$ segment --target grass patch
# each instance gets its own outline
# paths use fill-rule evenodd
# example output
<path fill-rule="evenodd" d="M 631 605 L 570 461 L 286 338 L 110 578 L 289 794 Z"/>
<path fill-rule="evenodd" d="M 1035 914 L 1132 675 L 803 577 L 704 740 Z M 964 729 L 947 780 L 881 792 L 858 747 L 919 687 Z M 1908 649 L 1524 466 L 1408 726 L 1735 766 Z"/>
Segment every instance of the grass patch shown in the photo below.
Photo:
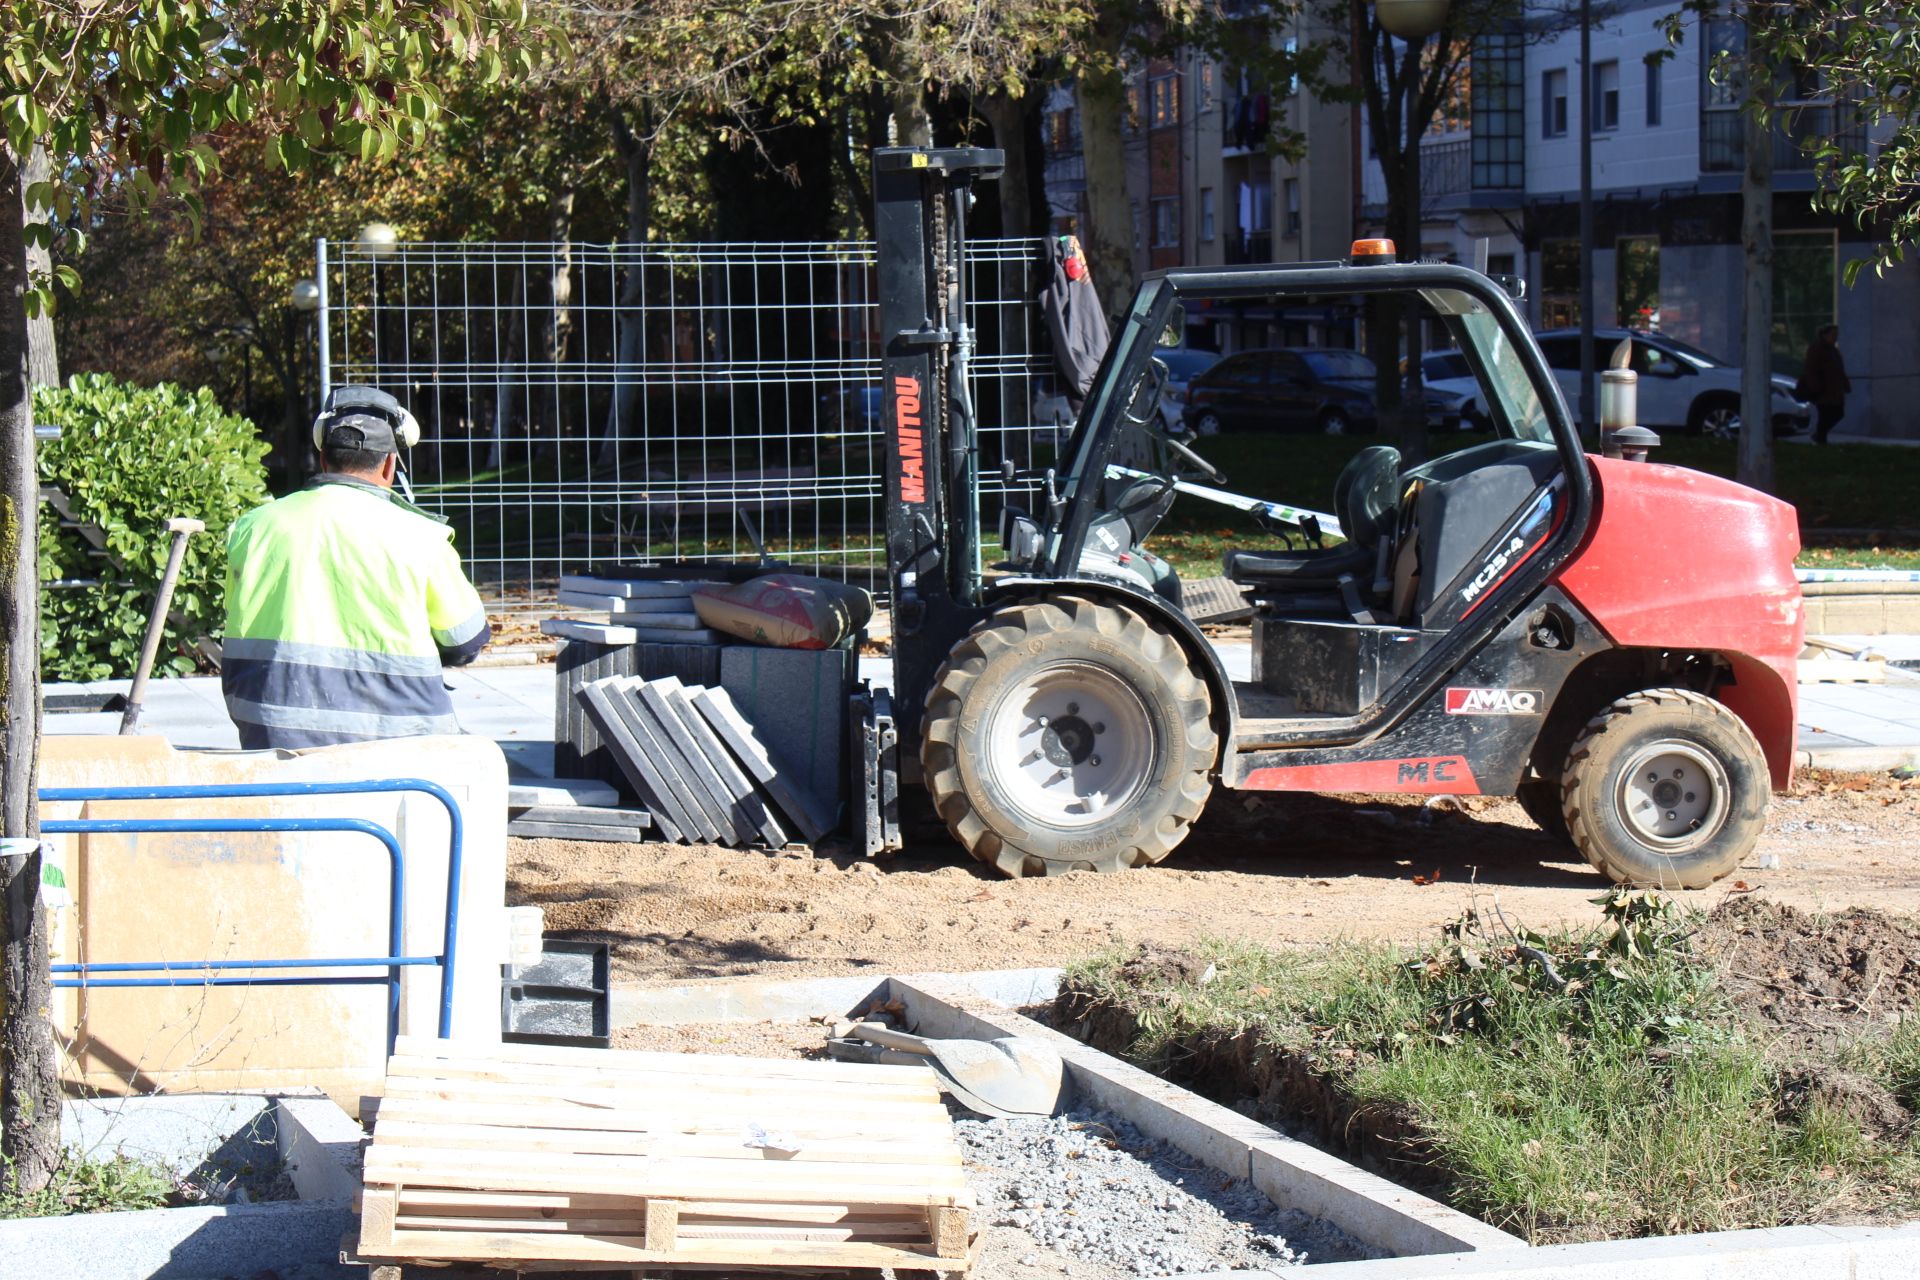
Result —
<path fill-rule="evenodd" d="M 59 1216 L 157 1208 L 168 1204 L 176 1184 L 165 1169 L 118 1154 L 106 1159 L 85 1158 L 69 1151 L 45 1189 L 29 1193 L 16 1189 L 10 1161 L 0 1162 L 0 1219 Z"/>
<path fill-rule="evenodd" d="M 1321 1131 L 1321 1139 L 1496 1225 L 1544 1243 L 1920 1213 L 1920 1157 L 1911 1123 L 1874 1132 L 1840 1090 L 1808 1085 L 1789 1102 L 1786 1071 L 1725 999 L 1716 969 L 1689 942 L 1702 921 L 1646 894 L 1614 892 L 1593 929 L 1537 935 L 1469 914 L 1435 949 L 1418 955 L 1370 944 L 1300 955 L 1217 941 L 1184 967 L 1111 952 L 1071 971 L 1062 1008 L 1082 1018 L 1121 1015 L 1128 1056 L 1233 1102 L 1253 1094 L 1267 1117 Z M 1910 1022 L 1893 1035 L 1845 1050 L 1851 1069 L 1911 1106 L 1920 1087 L 1920 1032 Z"/>

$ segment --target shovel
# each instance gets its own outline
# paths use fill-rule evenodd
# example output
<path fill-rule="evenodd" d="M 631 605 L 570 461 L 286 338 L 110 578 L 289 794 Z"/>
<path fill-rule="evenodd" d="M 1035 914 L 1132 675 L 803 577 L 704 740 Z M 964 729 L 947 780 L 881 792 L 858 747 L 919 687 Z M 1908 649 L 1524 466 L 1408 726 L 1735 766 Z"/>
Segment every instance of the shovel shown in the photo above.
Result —
<path fill-rule="evenodd" d="M 870 1043 L 928 1059 L 959 1101 L 969 1108 L 986 1115 L 1003 1118 L 1015 1115 L 1052 1115 L 1059 1105 L 1065 1081 L 1064 1064 L 1056 1052 L 1028 1038 L 1008 1037 L 992 1040 L 930 1039 L 898 1031 L 876 1023 L 858 1023 L 851 1034 Z"/>

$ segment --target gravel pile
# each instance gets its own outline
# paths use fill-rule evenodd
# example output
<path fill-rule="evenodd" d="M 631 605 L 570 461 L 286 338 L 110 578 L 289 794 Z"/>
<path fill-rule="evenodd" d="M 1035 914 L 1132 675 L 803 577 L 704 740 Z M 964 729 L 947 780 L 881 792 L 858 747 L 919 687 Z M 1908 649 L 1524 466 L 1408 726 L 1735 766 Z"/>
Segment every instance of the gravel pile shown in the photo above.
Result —
<path fill-rule="evenodd" d="M 1123 1119 L 1103 1111 L 1083 1110 L 1052 1118 L 985 1119 L 957 1110 L 956 1127 L 984 1222 L 1021 1228 L 1044 1246 L 1071 1258 L 1102 1263 L 1139 1276 L 1175 1276 L 1192 1272 L 1261 1268 L 1368 1257 L 1367 1251 L 1343 1231 L 1300 1211 L 1278 1209 L 1249 1183 L 1229 1177 L 1144 1134 Z"/>

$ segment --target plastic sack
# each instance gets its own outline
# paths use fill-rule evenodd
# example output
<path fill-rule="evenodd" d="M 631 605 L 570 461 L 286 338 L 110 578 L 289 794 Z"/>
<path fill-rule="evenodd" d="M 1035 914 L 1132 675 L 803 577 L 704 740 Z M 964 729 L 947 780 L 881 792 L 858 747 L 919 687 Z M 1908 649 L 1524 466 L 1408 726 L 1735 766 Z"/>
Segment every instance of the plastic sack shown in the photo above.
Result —
<path fill-rule="evenodd" d="M 872 596 L 862 588 L 804 575 L 774 574 L 733 585 L 702 585 L 692 589 L 693 606 L 703 625 L 725 634 L 772 647 L 819 650 L 835 647 L 866 625 L 873 615 Z"/>

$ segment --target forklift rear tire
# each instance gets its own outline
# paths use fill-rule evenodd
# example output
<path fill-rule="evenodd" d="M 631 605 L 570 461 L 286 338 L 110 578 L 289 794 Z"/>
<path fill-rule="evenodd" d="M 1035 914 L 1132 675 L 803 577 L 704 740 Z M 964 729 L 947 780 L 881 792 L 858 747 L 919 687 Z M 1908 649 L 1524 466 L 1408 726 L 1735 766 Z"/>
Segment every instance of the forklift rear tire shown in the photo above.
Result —
<path fill-rule="evenodd" d="M 1570 751 L 1562 786 L 1563 812 L 1572 841 L 1590 863 L 1618 883 L 1665 888 L 1701 889 L 1733 871 L 1755 846 L 1763 830 L 1772 781 L 1763 751 L 1744 722 L 1718 701 L 1688 689 L 1664 688 L 1639 691 L 1616 700 L 1586 725 Z"/>
<path fill-rule="evenodd" d="M 1061 874 L 1076 870 L 1115 872 L 1161 861 L 1183 840 L 1209 797 L 1218 744 L 1208 691 L 1175 638 L 1130 610 L 1072 596 L 1007 607 L 982 622 L 952 650 L 928 694 L 922 746 L 924 773 L 933 803 L 957 840 L 977 859 L 1012 877 Z"/>

